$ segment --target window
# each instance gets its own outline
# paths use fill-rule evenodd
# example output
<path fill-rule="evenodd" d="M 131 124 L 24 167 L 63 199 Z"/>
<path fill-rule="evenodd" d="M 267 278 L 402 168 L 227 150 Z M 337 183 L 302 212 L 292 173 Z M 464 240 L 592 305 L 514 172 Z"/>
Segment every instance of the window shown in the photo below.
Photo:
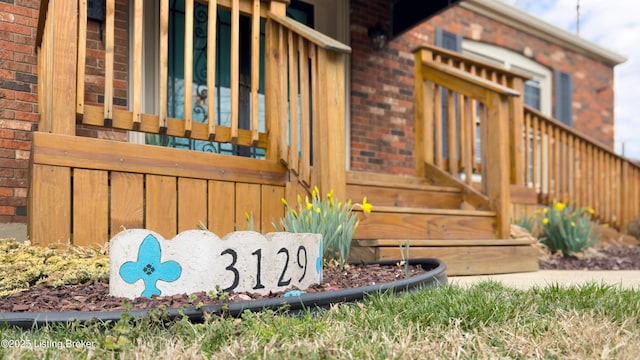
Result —
<path fill-rule="evenodd" d="M 531 76 L 533 78 L 524 84 L 524 103 L 538 110 L 548 116 L 552 115 L 551 101 L 552 97 L 552 72 L 547 68 L 541 65 L 533 60 L 515 52 L 497 46 L 465 39 L 462 42 L 462 52 L 466 55 Z"/>

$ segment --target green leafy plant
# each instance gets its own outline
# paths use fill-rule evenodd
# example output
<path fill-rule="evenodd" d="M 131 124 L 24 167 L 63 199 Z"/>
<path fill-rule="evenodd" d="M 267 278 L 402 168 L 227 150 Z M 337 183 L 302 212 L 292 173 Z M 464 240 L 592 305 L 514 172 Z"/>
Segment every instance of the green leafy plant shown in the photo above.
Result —
<path fill-rule="evenodd" d="M 332 191 L 327 194 L 326 198 L 322 198 L 317 187 L 313 188 L 310 201 L 307 196 L 304 200 L 299 195 L 297 199 L 298 204 L 297 209 L 291 207 L 283 197 L 282 201 L 285 206 L 285 216 L 280 219 L 280 224 L 272 223 L 277 231 L 285 231 L 295 233 L 317 233 L 322 235 L 323 255 L 327 261 L 337 260 L 340 268 L 344 268 L 349 255 L 352 238 L 359 222 L 357 214 L 351 212 L 358 207 L 365 213 L 371 213 L 372 206 L 364 197 L 362 203 L 354 204 L 350 200 L 346 203 L 342 203 L 334 195 Z"/>
<path fill-rule="evenodd" d="M 541 243 L 547 247 L 552 253 L 560 252 L 565 256 L 572 256 L 594 245 L 599 240 L 599 234 L 596 227 L 591 218 L 594 213 L 593 209 L 589 207 L 578 208 L 576 209 L 561 202 L 554 201 L 553 205 L 541 211 L 537 217 L 540 233 Z"/>
<path fill-rule="evenodd" d="M 405 278 L 408 278 L 410 274 L 409 267 L 410 242 L 411 241 L 407 238 L 404 245 L 404 247 L 402 243 L 399 244 L 399 247 L 402 260 L 399 264 L 404 266 Z"/>

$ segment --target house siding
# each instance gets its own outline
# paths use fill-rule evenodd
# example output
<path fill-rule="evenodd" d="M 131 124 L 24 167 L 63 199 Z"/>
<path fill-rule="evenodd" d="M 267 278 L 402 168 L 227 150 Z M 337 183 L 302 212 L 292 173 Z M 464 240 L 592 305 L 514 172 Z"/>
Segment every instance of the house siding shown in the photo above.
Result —
<path fill-rule="evenodd" d="M 351 115 L 351 169 L 359 170 L 412 174 L 414 170 L 413 101 L 413 57 L 411 50 L 422 44 L 434 44 L 436 28 L 459 34 L 464 38 L 500 46 L 529 57 L 547 68 L 571 74 L 573 81 L 573 127 L 613 150 L 614 137 L 613 92 L 613 68 L 597 60 L 549 42 L 458 6 L 449 9 L 392 40 L 383 50 L 377 51 L 372 48 L 366 29 L 376 23 L 381 23 L 386 30 L 391 29 L 391 10 L 387 1 L 381 0 L 372 1 L 352 0 L 351 19 L 352 70 Z"/>

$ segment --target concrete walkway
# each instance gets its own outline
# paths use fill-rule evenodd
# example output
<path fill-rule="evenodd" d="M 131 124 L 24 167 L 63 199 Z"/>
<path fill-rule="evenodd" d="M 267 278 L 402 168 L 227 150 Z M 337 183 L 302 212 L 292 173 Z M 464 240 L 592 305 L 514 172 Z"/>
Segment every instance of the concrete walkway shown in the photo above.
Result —
<path fill-rule="evenodd" d="M 579 285 L 592 282 L 609 284 L 616 286 L 620 285 L 624 288 L 634 288 L 640 290 L 640 271 L 624 271 L 620 270 L 612 271 L 589 271 L 549 270 L 543 270 L 536 272 L 491 275 L 469 276 L 451 276 L 448 278 L 449 284 L 453 284 L 463 286 L 471 285 L 484 280 L 500 281 L 507 286 L 522 289 L 527 289 L 534 286 L 543 287 L 550 284 L 571 285 Z"/>

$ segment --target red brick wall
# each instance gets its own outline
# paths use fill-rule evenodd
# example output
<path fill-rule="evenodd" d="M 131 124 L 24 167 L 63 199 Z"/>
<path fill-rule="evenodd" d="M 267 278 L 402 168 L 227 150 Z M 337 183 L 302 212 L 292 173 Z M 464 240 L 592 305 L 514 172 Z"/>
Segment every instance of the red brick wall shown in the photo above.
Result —
<path fill-rule="evenodd" d="M 352 0 L 351 24 L 352 68 L 351 119 L 351 167 L 355 170 L 380 171 L 391 173 L 413 173 L 414 136 L 413 131 L 413 57 L 410 51 L 422 43 L 434 44 L 436 26 L 461 35 L 465 38 L 498 45 L 523 54 L 525 46 L 531 50 L 533 59 L 551 70 L 558 70 L 572 74 L 574 91 L 573 98 L 573 126 L 609 147 L 613 148 L 613 69 L 605 64 L 500 23 L 457 6 L 450 9 L 389 42 L 383 50 L 377 51 L 372 49 L 367 29 L 379 22 L 388 32 L 390 28 L 390 9 L 386 0 Z"/>
<path fill-rule="evenodd" d="M 13 222 L 26 222 L 26 200 L 29 183 L 28 171 L 33 125 L 37 124 L 38 118 L 37 89 L 37 62 L 35 44 L 40 4 L 39 0 L 0 0 L 0 223 Z M 85 99 L 87 104 L 103 103 L 103 99 L 99 94 L 104 93 L 104 36 L 101 40 L 98 22 L 88 21 L 88 31 Z M 116 11 L 116 43 L 115 58 L 114 105 L 127 107 L 128 29 L 128 0 L 117 0 Z M 119 131 L 103 130 L 99 131 L 94 128 L 78 126 L 77 135 L 126 140 L 126 133 Z"/>
<path fill-rule="evenodd" d="M 38 121 L 37 111 L 37 70 L 35 50 L 34 46 L 39 8 L 39 1 L 31 0 L 0 0 L 0 195 L 0 222 L 24 222 L 26 218 L 26 199 L 28 183 L 28 168 L 31 143 L 31 128 Z"/>

